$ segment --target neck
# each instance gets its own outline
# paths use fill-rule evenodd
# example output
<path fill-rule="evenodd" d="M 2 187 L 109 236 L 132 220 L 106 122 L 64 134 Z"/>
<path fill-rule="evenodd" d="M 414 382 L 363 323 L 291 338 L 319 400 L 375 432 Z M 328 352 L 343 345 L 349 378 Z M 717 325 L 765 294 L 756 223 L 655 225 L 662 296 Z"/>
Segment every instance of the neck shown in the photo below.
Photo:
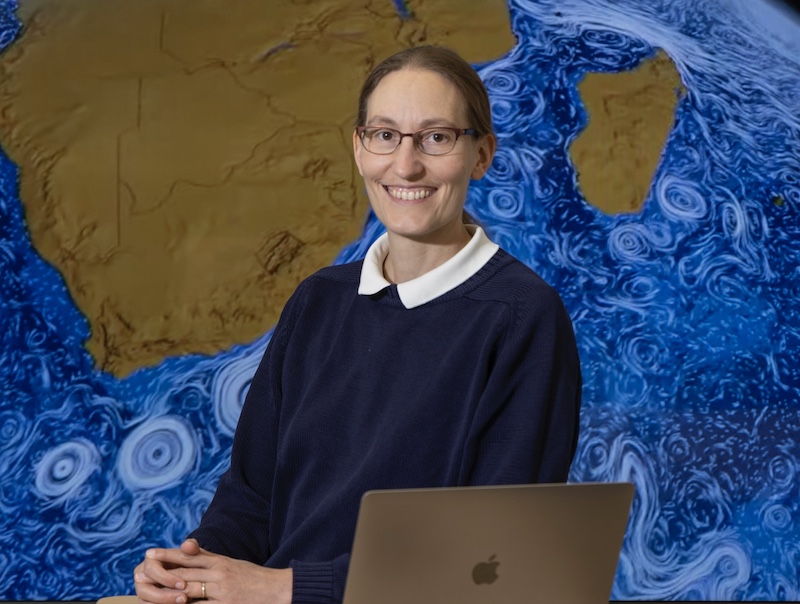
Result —
<path fill-rule="evenodd" d="M 459 229 L 454 230 L 452 236 L 434 243 L 415 240 L 389 233 L 389 251 L 384 260 L 383 269 L 385 278 L 392 283 L 402 283 L 416 278 L 442 265 L 464 248 L 472 237 L 463 224 Z"/>

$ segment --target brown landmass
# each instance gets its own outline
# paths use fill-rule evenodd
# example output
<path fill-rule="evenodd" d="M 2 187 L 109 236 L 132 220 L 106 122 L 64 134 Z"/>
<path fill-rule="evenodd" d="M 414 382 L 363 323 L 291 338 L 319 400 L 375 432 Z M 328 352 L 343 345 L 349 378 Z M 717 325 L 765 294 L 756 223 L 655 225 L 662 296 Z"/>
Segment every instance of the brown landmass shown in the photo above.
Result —
<path fill-rule="evenodd" d="M 344 246 L 358 237 L 368 205 L 352 160 L 351 138 L 357 91 L 372 64 L 398 49 L 422 43 L 441 43 L 453 47 L 471 62 L 489 61 L 507 52 L 514 44 L 505 0 L 412 0 L 407 3 L 415 18 L 403 21 L 388 0 L 218 1 L 214 0 L 23 0 L 18 13 L 24 27 L 22 36 L 0 58 L 0 141 L 20 170 L 20 193 L 34 246 L 62 274 L 71 296 L 92 325 L 87 345 L 99 368 L 120 376 L 173 355 L 217 352 L 236 343 L 251 341 L 273 326 L 285 301 L 303 277 L 332 261 Z"/>
<path fill-rule="evenodd" d="M 589 73 L 577 86 L 589 116 L 588 126 L 571 144 L 569 151 L 578 174 L 578 182 L 586 201 L 608 214 L 631 213 L 640 211 L 648 192 L 675 116 L 675 111 L 681 95 L 685 93 L 679 74 L 671 59 L 660 50 L 653 59 L 643 61 L 637 69 L 618 73 Z"/>

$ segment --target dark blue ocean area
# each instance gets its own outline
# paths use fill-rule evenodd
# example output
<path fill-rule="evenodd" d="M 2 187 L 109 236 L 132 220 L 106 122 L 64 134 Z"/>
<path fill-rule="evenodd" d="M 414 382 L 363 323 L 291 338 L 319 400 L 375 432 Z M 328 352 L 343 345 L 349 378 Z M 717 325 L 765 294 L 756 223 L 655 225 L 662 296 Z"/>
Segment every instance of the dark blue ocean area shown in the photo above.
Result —
<path fill-rule="evenodd" d="M 800 123 L 800 26 L 764 0 L 510 0 L 509 9 L 518 44 L 504 57 L 478 67 L 492 98 L 499 149 L 491 172 L 471 190 L 467 208 L 500 245 L 532 267 L 559 291 L 575 324 L 584 376 L 582 432 L 571 481 L 632 481 L 637 492 L 612 594 L 613 600 L 800 600 Z M 31 243 L 19 194 L 17 166 L 0 154 L 0 599 L 87 599 L 132 592 L 132 570 L 148 546 L 178 544 L 198 522 L 227 463 L 238 415 L 251 379 L 270 336 L 208 356 L 175 357 L 120 380 L 97 370 L 85 347 L 90 325 L 74 304 L 58 271 L 41 258 Z M 684 87 L 662 156 L 641 211 L 607 216 L 584 199 L 568 149 L 589 121 L 577 85 L 588 72 L 627 72 L 661 50 L 675 63 Z M 337 263 L 361 258 L 383 227 L 368 214 L 361 238 L 342 250 Z M 0 0 L 0 46 L 12 45 L 20 31 L 15 1 Z"/>

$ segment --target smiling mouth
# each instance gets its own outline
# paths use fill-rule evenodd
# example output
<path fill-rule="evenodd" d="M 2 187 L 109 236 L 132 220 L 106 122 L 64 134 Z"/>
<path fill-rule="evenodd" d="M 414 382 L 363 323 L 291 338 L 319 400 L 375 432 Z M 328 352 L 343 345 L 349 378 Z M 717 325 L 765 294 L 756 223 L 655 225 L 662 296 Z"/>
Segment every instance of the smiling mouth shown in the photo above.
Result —
<path fill-rule="evenodd" d="M 431 188 L 409 188 L 390 186 L 383 186 L 391 196 L 397 199 L 405 201 L 412 201 L 424 199 L 435 193 L 435 189 Z"/>

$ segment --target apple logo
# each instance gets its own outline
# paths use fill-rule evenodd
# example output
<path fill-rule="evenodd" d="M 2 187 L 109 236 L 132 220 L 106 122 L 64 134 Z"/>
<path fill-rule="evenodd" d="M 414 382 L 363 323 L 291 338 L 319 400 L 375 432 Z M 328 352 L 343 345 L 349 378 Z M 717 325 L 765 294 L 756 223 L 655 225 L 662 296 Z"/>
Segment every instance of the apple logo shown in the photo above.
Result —
<path fill-rule="evenodd" d="M 474 566 L 472 573 L 473 581 L 477 584 L 490 584 L 497 580 L 498 576 L 497 571 L 500 562 L 495 560 L 496 555 L 492 555 L 486 562 L 480 562 Z"/>

